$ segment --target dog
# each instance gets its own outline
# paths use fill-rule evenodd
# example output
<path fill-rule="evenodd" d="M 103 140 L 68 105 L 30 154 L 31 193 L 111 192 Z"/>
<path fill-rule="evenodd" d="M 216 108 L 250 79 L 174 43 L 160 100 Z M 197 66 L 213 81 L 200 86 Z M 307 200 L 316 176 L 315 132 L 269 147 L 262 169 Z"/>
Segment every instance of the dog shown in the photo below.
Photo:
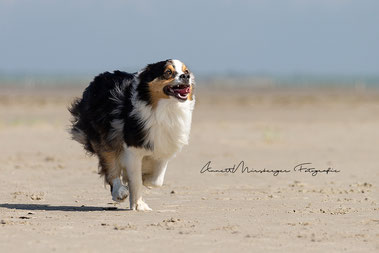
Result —
<path fill-rule="evenodd" d="M 138 73 L 129 73 L 120 71 L 106 72 L 96 76 L 83 93 L 82 97 L 75 100 L 68 109 L 73 116 L 69 130 L 73 139 L 82 144 L 87 152 L 98 157 L 99 161 L 99 174 L 104 176 L 105 183 L 110 185 L 112 200 L 119 202 L 125 200 L 129 194 L 130 209 L 141 211 L 153 210 L 144 201 L 141 195 L 142 185 L 149 188 L 162 186 L 168 162 L 188 143 L 195 100 L 194 90 L 195 86 L 195 77 L 185 64 L 178 60 L 169 59 L 148 65 Z"/>

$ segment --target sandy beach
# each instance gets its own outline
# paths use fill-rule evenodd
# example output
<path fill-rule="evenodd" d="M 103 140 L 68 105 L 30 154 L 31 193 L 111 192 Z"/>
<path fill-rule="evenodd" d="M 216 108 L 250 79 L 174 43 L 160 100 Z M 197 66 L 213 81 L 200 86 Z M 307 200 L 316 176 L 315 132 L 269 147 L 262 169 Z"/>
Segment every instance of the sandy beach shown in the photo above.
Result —
<path fill-rule="evenodd" d="M 190 144 L 170 162 L 163 187 L 144 191 L 144 199 L 154 211 L 148 212 L 129 211 L 129 201 L 119 204 L 112 202 L 110 192 L 97 173 L 97 159 L 87 156 L 80 145 L 72 140 L 66 131 L 70 118 L 67 107 L 75 96 L 80 96 L 81 89 L 20 89 L 0 87 L 0 252 L 161 252 L 377 252 L 379 248 L 379 167 L 378 163 L 379 145 L 379 92 L 374 90 L 312 89 L 289 89 L 283 90 L 272 88 L 239 89 L 227 88 L 220 89 L 201 88 L 197 89 L 197 103 L 194 113 Z M 305 168 L 320 170 L 315 176 L 312 171 Z"/>

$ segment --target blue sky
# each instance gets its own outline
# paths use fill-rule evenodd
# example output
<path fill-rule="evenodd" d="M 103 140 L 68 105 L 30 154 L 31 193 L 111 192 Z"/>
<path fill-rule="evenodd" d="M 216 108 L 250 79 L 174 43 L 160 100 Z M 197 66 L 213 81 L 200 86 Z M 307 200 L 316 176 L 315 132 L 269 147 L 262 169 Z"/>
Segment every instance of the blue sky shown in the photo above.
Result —
<path fill-rule="evenodd" d="M 148 63 L 170 58 L 181 59 L 195 71 L 201 74 L 251 73 L 289 74 L 304 73 L 312 74 L 377 75 L 379 70 L 379 1 L 373 0 L 232 0 L 207 1 L 203 0 L 181 1 L 166 0 L 126 1 L 116 0 L 100 1 L 78 0 L 0 0 L 0 72 L 77 73 L 89 73 L 117 69 L 136 71 Z"/>

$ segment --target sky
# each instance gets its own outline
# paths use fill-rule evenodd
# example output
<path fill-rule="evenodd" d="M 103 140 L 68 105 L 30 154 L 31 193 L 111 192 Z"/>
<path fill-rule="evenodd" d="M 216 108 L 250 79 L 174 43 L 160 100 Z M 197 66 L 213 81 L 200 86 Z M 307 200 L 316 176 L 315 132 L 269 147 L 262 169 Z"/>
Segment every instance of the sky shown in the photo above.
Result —
<path fill-rule="evenodd" d="M 171 58 L 180 59 L 196 73 L 205 74 L 250 74 L 259 73 L 282 74 L 303 74 L 377 75 L 379 70 L 379 1 L 375 0 L 222 0 L 215 1 L 197 0 L 178 1 L 170 0 L 145 0 L 135 1 L 109 0 L 105 1 L 91 0 L 0 0 L 0 73 L 88 73 L 118 69 L 133 72 L 137 71 L 149 63 Z"/>

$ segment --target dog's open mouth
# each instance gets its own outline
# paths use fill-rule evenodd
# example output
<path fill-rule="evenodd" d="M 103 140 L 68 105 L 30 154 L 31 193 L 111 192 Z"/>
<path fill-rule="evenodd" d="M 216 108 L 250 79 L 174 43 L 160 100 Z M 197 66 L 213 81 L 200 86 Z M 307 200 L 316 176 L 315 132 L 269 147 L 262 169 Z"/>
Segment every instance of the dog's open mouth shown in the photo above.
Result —
<path fill-rule="evenodd" d="M 190 93 L 191 89 L 190 85 L 186 84 L 178 84 L 176 85 L 168 85 L 164 87 L 164 91 L 167 95 L 176 97 L 178 99 L 181 101 L 186 101 Z"/>

